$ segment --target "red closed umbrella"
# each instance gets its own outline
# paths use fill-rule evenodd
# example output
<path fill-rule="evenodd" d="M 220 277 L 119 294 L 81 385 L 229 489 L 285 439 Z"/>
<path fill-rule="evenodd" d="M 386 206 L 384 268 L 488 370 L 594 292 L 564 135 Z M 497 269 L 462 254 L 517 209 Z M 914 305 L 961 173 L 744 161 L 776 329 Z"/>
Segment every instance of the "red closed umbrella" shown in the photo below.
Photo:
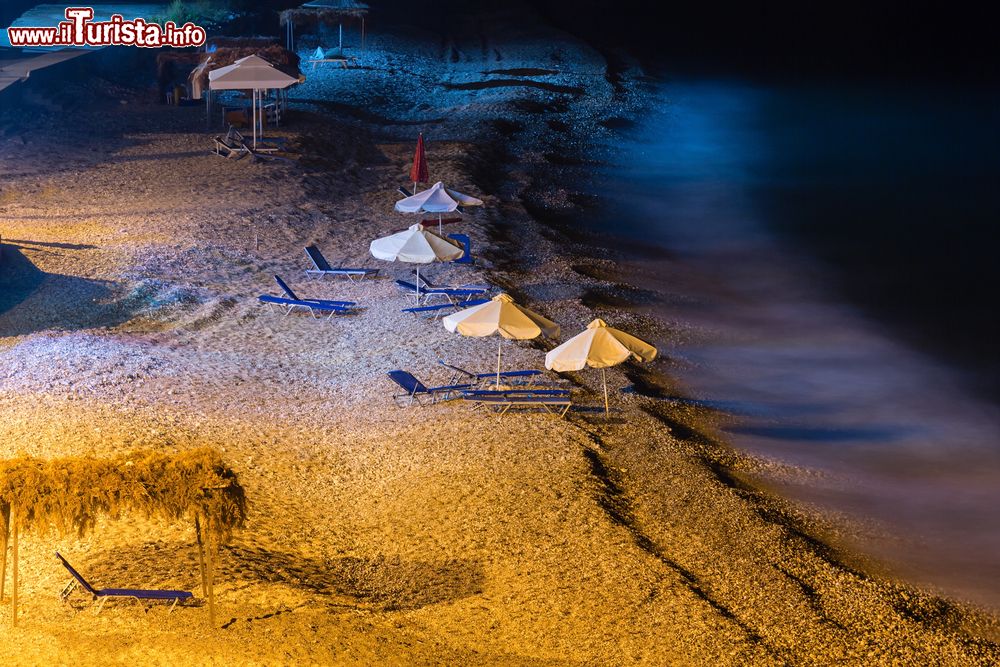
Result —
<path fill-rule="evenodd" d="M 429 177 L 428 166 L 425 154 L 424 143 L 422 133 L 420 133 L 418 139 L 414 156 L 413 164 L 410 173 L 410 179 L 414 184 L 414 194 L 416 190 L 417 183 L 425 183 L 429 182 Z"/>

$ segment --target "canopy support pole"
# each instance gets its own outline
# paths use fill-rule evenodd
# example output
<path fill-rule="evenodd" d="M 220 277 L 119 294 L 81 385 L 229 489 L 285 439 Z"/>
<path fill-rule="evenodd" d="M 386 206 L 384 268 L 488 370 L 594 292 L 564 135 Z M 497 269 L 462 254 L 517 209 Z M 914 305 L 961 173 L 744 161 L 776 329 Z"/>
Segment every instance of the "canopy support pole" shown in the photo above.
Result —
<path fill-rule="evenodd" d="M 420 285 L 421 287 L 419 268 L 419 263 L 416 267 L 416 298 L 417 304 L 419 307 L 420 299 Z"/>
<path fill-rule="evenodd" d="M 4 506 L 0 512 L 0 543 L 0 604 L 4 598 L 7 566 L 7 556 L 10 526 L 10 508 Z"/>
<path fill-rule="evenodd" d="M 607 385 L 606 378 L 606 368 L 601 368 L 602 375 L 602 379 L 604 395 L 605 408 L 606 416 L 609 415 L 609 405 Z"/>
<path fill-rule="evenodd" d="M 202 585 L 202 593 L 204 597 L 208 597 L 208 584 L 204 545 L 201 525 L 200 516 L 196 514 L 195 519 L 196 540 L 198 548 L 199 562 L 199 567 Z"/>
<path fill-rule="evenodd" d="M 205 532 L 205 541 L 207 545 L 207 582 L 209 606 L 209 624 L 214 630 L 216 621 L 216 614 L 214 589 L 215 564 L 217 552 L 217 547 L 213 539 L 211 526 L 206 524 L 208 529 Z"/>
<path fill-rule="evenodd" d="M 252 95 L 252 105 L 253 139 L 253 148 L 256 149 L 257 147 L 257 102 L 258 90 L 253 88 Z"/>
<path fill-rule="evenodd" d="M 443 214 L 439 213 L 439 235 L 443 236 L 443 228 L 442 215 Z"/>
<path fill-rule="evenodd" d="M 12 518 L 12 603 L 11 611 L 12 613 L 12 626 L 17 627 L 17 620 L 19 597 L 18 593 L 19 583 L 19 524 L 16 507 L 12 506 L 11 510 Z"/>

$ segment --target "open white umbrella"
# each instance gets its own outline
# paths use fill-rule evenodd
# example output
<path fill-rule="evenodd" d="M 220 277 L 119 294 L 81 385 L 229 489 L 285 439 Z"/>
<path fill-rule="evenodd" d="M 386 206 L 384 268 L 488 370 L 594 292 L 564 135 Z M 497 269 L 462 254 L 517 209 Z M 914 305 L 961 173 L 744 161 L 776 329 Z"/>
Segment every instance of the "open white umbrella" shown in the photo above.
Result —
<path fill-rule="evenodd" d="M 421 225 L 417 224 L 410 227 L 406 230 L 372 241 L 370 245 L 370 253 L 378 259 L 389 261 L 399 261 L 417 264 L 417 298 L 419 302 L 420 290 L 419 265 L 440 261 L 451 261 L 464 255 L 464 248 L 455 242 L 423 229 Z"/>
<path fill-rule="evenodd" d="M 518 304 L 507 293 L 501 293 L 489 302 L 468 308 L 447 316 L 442 320 L 446 329 L 466 336 L 483 337 L 498 333 L 502 336 L 498 342 L 497 367 L 497 387 L 500 383 L 501 361 L 501 347 L 503 338 L 522 340 L 533 339 L 541 335 L 555 337 L 559 335 L 559 325 Z"/>
<path fill-rule="evenodd" d="M 580 370 L 586 366 L 601 368 L 606 412 L 609 412 L 608 396 L 605 369 L 623 362 L 633 357 L 641 361 L 651 361 L 656 357 L 657 351 L 653 346 L 627 333 L 610 327 L 601 319 L 595 319 L 588 325 L 587 329 L 566 341 L 546 354 L 545 363 L 546 368 L 560 372 Z"/>
<path fill-rule="evenodd" d="M 267 61 L 254 54 L 237 60 L 233 64 L 209 71 L 209 90 L 252 90 L 253 145 L 256 149 L 257 139 L 258 120 L 261 114 L 258 110 L 258 102 L 262 97 L 263 91 L 274 89 L 284 89 L 298 82 L 298 79 L 278 70 Z"/>
<path fill-rule="evenodd" d="M 460 206 L 481 206 L 485 203 L 479 199 L 447 188 L 439 181 L 424 191 L 398 201 L 394 206 L 397 211 L 407 213 L 437 213 L 439 218 L 439 234 L 442 228 L 441 214 L 455 211 Z"/>

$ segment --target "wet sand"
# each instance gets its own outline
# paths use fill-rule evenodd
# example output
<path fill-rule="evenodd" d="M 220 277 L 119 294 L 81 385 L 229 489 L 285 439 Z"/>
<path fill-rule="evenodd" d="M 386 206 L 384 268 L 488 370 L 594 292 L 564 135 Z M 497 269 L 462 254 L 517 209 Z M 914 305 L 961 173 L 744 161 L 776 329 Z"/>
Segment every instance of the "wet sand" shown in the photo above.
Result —
<path fill-rule="evenodd" d="M 826 526 L 752 483 L 764 462 L 739 454 L 718 439 L 712 414 L 688 403 L 650 398 L 684 392 L 671 381 L 671 359 L 608 374 L 616 409 L 609 419 L 600 415 L 597 373 L 571 374 L 579 407 L 563 421 L 538 413 L 497 418 L 456 402 L 422 408 L 397 409 L 385 371 L 403 367 L 429 382 L 446 381 L 437 359 L 489 371 L 494 342 L 449 335 L 440 324 L 399 312 L 410 304 L 389 279 L 411 271 L 367 257 L 368 242 L 412 221 L 391 212 L 397 186 L 405 183 L 415 130 L 427 131 L 432 176 L 487 201 L 461 228 L 473 238 L 476 267 L 434 266 L 434 280 L 498 284 L 572 333 L 598 315 L 660 345 L 684 340 L 684 322 L 659 322 L 631 308 L 636 290 L 606 278 L 610 259 L 532 219 L 522 201 L 546 163 L 546 135 L 586 133 L 627 114 L 630 97 L 613 85 L 602 56 L 564 35 L 498 22 L 492 33 L 442 42 L 389 25 L 358 71 L 319 72 L 296 93 L 298 112 L 281 131 L 295 150 L 288 161 L 225 160 L 212 155 L 200 110 L 157 106 L 140 91 L 120 90 L 66 115 L 35 100 L 31 118 L 6 121 L 0 152 L 0 232 L 4 239 L 0 305 L 0 455 L 110 454 L 143 447 L 171 450 L 207 445 L 218 446 L 247 489 L 251 521 L 222 552 L 218 587 L 221 628 L 209 628 L 205 608 L 141 609 L 134 603 L 108 604 L 100 615 L 58 602 L 65 575 L 51 554 L 56 548 L 98 585 L 196 588 L 197 568 L 191 528 L 127 520 L 101 523 L 87 539 L 30 534 L 22 543 L 22 624 L 0 644 L 4 664 L 68 663 L 391 664 L 630 664 L 994 664 L 1000 657 L 997 619 L 865 571 L 821 540 Z M 274 292 L 274 272 L 306 296 L 358 301 L 362 312 L 328 322 L 269 313 L 255 296 Z M 315 242 L 334 263 L 379 267 L 384 278 L 360 283 L 307 279 L 303 246 Z M 508 367 L 540 367 L 547 343 L 506 345 Z M 549 189 L 528 208 L 567 215 L 577 204 L 569 193 Z M 496 76 L 508 79 L 528 70 L 549 86 L 470 85 Z M 0 609 L 0 623 L 10 621 L 9 598 Z M 408 75 L 429 85 L 402 85 Z"/>

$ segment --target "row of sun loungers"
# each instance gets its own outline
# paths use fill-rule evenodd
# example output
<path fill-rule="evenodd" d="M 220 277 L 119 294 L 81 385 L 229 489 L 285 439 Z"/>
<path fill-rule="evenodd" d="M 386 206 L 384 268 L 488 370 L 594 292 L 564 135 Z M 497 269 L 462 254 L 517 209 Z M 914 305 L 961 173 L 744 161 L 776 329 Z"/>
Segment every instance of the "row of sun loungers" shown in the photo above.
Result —
<path fill-rule="evenodd" d="M 418 276 L 419 292 L 423 305 L 405 308 L 401 311 L 423 316 L 431 316 L 436 319 L 443 311 L 469 307 L 485 303 L 488 299 L 472 297 L 483 297 L 492 287 L 488 285 L 474 285 L 446 286 L 434 284 L 423 276 Z M 285 296 L 262 295 L 258 297 L 260 302 L 283 311 L 286 316 L 298 309 L 307 310 L 315 319 L 330 318 L 337 314 L 352 312 L 358 306 L 356 302 L 299 298 L 279 276 L 273 277 Z M 331 276 L 346 276 L 352 281 L 378 276 L 378 269 L 366 268 L 333 267 L 314 244 L 305 248 L 306 254 L 315 268 L 306 270 L 307 275 Z M 418 295 L 417 283 L 399 280 L 395 282 L 400 289 L 409 294 Z M 429 299 L 442 296 L 448 302 L 439 304 L 428 304 Z"/>
<path fill-rule="evenodd" d="M 489 383 L 497 378 L 496 372 L 473 373 L 455 365 L 438 361 L 453 374 L 447 385 L 428 386 L 406 370 L 391 370 L 386 375 L 403 391 L 392 396 L 395 403 L 401 407 L 414 405 L 423 406 L 450 400 L 463 400 L 478 408 L 491 409 L 500 418 L 514 408 L 541 408 L 560 417 L 564 416 L 573 404 L 569 389 L 542 385 L 538 381 L 541 371 L 532 369 L 503 371 L 498 376 L 504 387 L 488 388 Z M 481 284 L 439 285 L 418 274 L 417 282 L 395 280 L 396 287 L 408 295 L 419 296 L 421 305 L 405 308 L 401 312 L 437 318 L 444 312 L 486 303 L 491 286 Z M 275 280 L 285 297 L 261 295 L 259 301 L 284 310 L 285 316 L 297 309 L 307 310 L 313 317 L 332 319 L 334 315 L 355 312 L 356 302 L 301 298 L 276 274 Z M 333 267 L 314 244 L 304 249 L 314 268 L 306 270 L 307 275 L 343 276 L 353 281 L 378 276 L 378 269 L 342 267 Z M 435 298 L 444 298 L 444 303 L 430 304 L 426 302 Z"/>
<path fill-rule="evenodd" d="M 491 409 L 501 418 L 513 408 L 526 408 L 539 407 L 562 418 L 572 406 L 571 391 L 565 388 L 529 387 L 504 387 L 497 389 L 485 388 L 484 382 L 497 377 L 495 373 L 473 373 L 442 361 L 441 364 L 456 372 L 449 384 L 437 386 L 427 386 L 408 371 L 400 370 L 389 371 L 387 375 L 404 393 L 393 394 L 393 399 L 400 408 L 415 405 L 424 406 L 440 402 L 459 399 L 471 403 L 474 407 Z M 501 381 L 510 382 L 541 375 L 541 371 L 532 370 L 501 371 Z M 469 381 L 462 383 L 453 382 L 460 375 Z"/>

